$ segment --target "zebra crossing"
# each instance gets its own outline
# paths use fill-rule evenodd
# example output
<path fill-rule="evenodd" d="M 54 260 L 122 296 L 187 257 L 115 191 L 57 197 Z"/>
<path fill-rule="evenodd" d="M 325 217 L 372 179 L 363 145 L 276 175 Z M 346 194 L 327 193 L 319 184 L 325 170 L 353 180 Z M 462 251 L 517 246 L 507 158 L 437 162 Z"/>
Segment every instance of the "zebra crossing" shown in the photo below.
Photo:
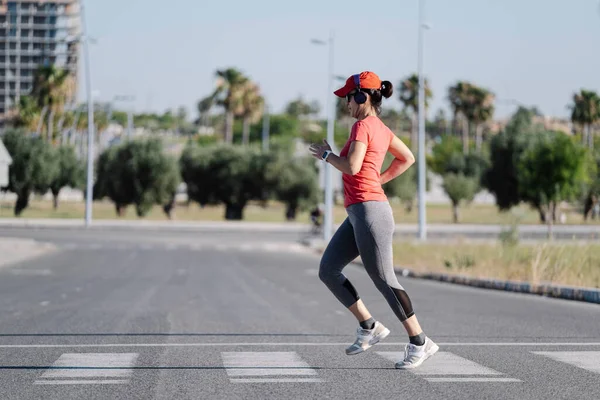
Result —
<path fill-rule="evenodd" d="M 211 359 L 220 361 L 210 366 L 199 366 L 198 369 L 211 368 L 219 371 L 223 370 L 231 384 L 326 384 L 331 373 L 339 372 L 335 366 L 329 365 L 328 359 L 311 365 L 310 359 L 314 359 L 315 352 L 304 354 L 300 351 L 221 351 L 218 358 Z M 124 352 L 101 353 L 81 351 L 77 353 L 63 353 L 34 381 L 34 385 L 121 385 L 129 383 L 135 378 L 135 373 L 142 373 L 150 367 L 139 362 L 140 353 Z M 430 383 L 439 384 L 459 383 L 468 384 L 499 383 L 504 384 L 524 384 L 528 380 L 522 376 L 515 376 L 475 361 L 451 351 L 440 351 L 417 369 L 398 372 L 401 376 L 424 380 Z M 552 368 L 554 363 L 560 363 L 572 368 L 598 375 L 600 382 L 600 351 L 539 351 L 531 350 L 524 353 L 543 358 L 542 368 Z M 382 369 L 381 365 L 389 366 L 390 371 L 394 369 L 394 363 L 403 357 L 403 352 L 376 351 L 367 355 L 378 364 L 373 369 Z M 159 365 L 151 368 L 157 369 L 166 368 Z M 356 370 L 369 370 L 369 368 L 361 367 Z M 507 366 L 510 371 L 515 370 Z"/>

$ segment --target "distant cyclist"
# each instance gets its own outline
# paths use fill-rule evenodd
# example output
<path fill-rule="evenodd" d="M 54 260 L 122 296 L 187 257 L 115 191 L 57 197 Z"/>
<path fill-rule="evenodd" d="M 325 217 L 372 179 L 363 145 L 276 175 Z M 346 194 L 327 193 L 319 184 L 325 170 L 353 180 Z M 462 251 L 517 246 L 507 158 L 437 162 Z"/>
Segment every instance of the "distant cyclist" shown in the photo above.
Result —
<path fill-rule="evenodd" d="M 349 77 L 343 87 L 334 92 L 338 97 L 347 98 L 349 112 L 356 121 L 353 126 L 348 140 L 339 155 L 333 154 L 330 146 L 325 140 L 323 145 L 312 144 L 310 150 L 314 157 L 323 160 L 342 172 L 345 199 L 344 203 L 348 216 L 335 233 L 327 247 L 321 259 L 319 276 L 339 301 L 355 316 L 359 323 L 356 341 L 345 350 L 348 355 L 361 353 L 388 336 L 391 331 L 371 316 L 354 287 L 342 272 L 345 266 L 360 255 L 366 271 L 406 330 L 410 341 L 405 347 L 404 358 L 395 364 L 398 369 L 416 368 L 440 349 L 423 331 L 414 312 L 410 298 L 398 281 L 394 271 L 392 242 L 395 226 L 392 209 L 381 186 L 403 173 L 414 163 L 414 156 L 408 148 L 379 118 L 382 97 L 390 98 L 394 89 L 389 81 L 382 81 L 375 73 L 367 71 Z M 380 173 L 385 156 L 388 151 L 395 157 L 391 164 L 384 172 Z"/>
<path fill-rule="evenodd" d="M 312 224 L 312 231 L 313 233 L 317 233 L 321 231 L 322 221 L 322 208 L 319 204 L 318 206 L 317 206 L 311 211 L 310 216 Z"/>

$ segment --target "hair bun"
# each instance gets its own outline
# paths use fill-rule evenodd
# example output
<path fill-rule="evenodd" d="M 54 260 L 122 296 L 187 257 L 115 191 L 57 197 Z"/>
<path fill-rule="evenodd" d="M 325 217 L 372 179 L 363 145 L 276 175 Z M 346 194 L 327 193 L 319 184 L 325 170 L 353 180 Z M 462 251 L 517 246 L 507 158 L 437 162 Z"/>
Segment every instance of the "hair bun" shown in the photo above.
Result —
<path fill-rule="evenodd" d="M 393 93 L 393 86 L 391 82 L 386 80 L 387 81 L 383 81 L 381 87 L 381 92 L 384 97 L 387 98 L 391 97 L 391 96 Z"/>

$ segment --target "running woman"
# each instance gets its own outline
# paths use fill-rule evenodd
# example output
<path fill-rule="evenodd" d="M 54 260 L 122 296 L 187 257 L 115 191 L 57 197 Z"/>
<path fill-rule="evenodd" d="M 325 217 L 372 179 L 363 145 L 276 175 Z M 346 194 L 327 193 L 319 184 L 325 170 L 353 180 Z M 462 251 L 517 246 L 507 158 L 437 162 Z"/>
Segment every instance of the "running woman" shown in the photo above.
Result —
<path fill-rule="evenodd" d="M 439 347 L 424 333 L 417 319 L 409 296 L 398 281 L 393 268 L 393 254 L 392 243 L 395 226 L 392 209 L 381 186 L 403 173 L 415 162 L 414 157 L 410 150 L 380 119 L 382 97 L 389 98 L 393 92 L 392 82 L 382 81 L 374 72 L 366 71 L 348 77 L 345 86 L 333 92 L 336 96 L 347 99 L 349 113 L 355 120 L 349 138 L 339 155 L 334 154 L 330 145 L 325 139 L 323 145 L 313 144 L 309 147 L 311 154 L 338 169 L 342 174 L 347 217 L 332 237 L 321 259 L 319 275 L 320 279 L 340 302 L 355 316 L 359 323 L 355 342 L 346 349 L 346 354 L 351 355 L 363 352 L 389 335 L 391 331 L 371 315 L 352 284 L 342 272 L 345 266 L 360 255 L 366 271 L 404 327 L 409 337 L 409 342 L 405 347 L 404 358 L 394 364 L 397 369 L 417 368 L 428 358 L 438 351 Z M 388 150 L 395 158 L 386 170 L 381 172 L 384 157 Z"/>

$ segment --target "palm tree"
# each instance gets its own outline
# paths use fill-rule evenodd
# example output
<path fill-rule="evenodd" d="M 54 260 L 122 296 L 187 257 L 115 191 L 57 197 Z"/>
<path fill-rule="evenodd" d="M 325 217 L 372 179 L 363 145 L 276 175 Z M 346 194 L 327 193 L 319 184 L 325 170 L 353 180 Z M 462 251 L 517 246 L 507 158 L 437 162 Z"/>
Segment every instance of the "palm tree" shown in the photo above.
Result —
<path fill-rule="evenodd" d="M 413 74 L 400 82 L 400 89 L 399 98 L 404 105 L 404 107 L 412 111 L 412 117 L 411 150 L 416 151 L 418 139 L 417 134 L 417 121 L 419 93 L 419 77 L 417 74 Z M 424 81 L 425 105 L 425 110 L 427 110 L 432 93 L 428 82 L 426 78 Z"/>
<path fill-rule="evenodd" d="M 584 144 L 586 144 L 591 150 L 593 147 L 593 137 L 592 126 L 600 121 L 600 98 L 596 92 L 582 89 L 579 93 L 574 93 L 573 98 L 573 103 L 570 107 L 572 111 L 571 118 L 572 122 L 581 126 L 583 131 L 582 139 Z"/>
<path fill-rule="evenodd" d="M 476 133 L 476 151 L 481 152 L 483 131 L 484 125 L 492 118 L 494 111 L 494 100 L 495 96 L 487 90 L 476 86 L 470 86 L 468 92 L 468 107 L 466 111 L 466 116 L 469 122 L 475 125 Z"/>
<path fill-rule="evenodd" d="M 63 112 L 65 104 L 71 101 L 74 94 L 75 88 L 74 80 L 69 71 L 55 67 L 54 65 L 44 65 L 35 70 L 32 90 L 30 95 L 35 101 L 39 109 L 46 109 L 48 119 L 46 125 L 47 138 L 50 143 L 53 139 L 53 130 L 54 116 Z"/>
<path fill-rule="evenodd" d="M 256 84 L 248 80 L 244 86 L 244 90 L 242 94 L 241 101 L 236 112 L 236 116 L 241 117 L 243 122 L 242 138 L 242 142 L 245 146 L 249 143 L 250 125 L 258 122 L 262 116 L 264 111 L 264 99 L 260 94 L 260 89 Z"/>
<path fill-rule="evenodd" d="M 11 110 L 12 118 L 12 124 L 18 128 L 25 128 L 29 131 L 32 132 L 36 131 L 40 121 L 43 117 L 34 99 L 29 96 L 21 96 L 17 105 Z"/>
<path fill-rule="evenodd" d="M 228 69 L 216 71 L 217 81 L 217 86 L 214 92 L 209 96 L 201 100 L 198 106 L 199 109 L 206 109 L 207 105 L 215 105 L 223 107 L 225 115 L 224 136 L 225 143 L 232 143 L 233 133 L 234 113 L 241 103 L 246 84 L 249 79 L 241 72 L 233 67 Z"/>
<path fill-rule="evenodd" d="M 463 149 L 463 153 L 467 154 L 469 150 L 469 122 L 467 116 L 470 107 L 469 100 L 469 92 L 472 85 L 468 82 L 464 81 L 459 81 L 453 86 L 449 87 L 448 92 L 448 99 L 452 108 L 455 122 L 461 119 L 463 123 L 462 133 Z"/>

